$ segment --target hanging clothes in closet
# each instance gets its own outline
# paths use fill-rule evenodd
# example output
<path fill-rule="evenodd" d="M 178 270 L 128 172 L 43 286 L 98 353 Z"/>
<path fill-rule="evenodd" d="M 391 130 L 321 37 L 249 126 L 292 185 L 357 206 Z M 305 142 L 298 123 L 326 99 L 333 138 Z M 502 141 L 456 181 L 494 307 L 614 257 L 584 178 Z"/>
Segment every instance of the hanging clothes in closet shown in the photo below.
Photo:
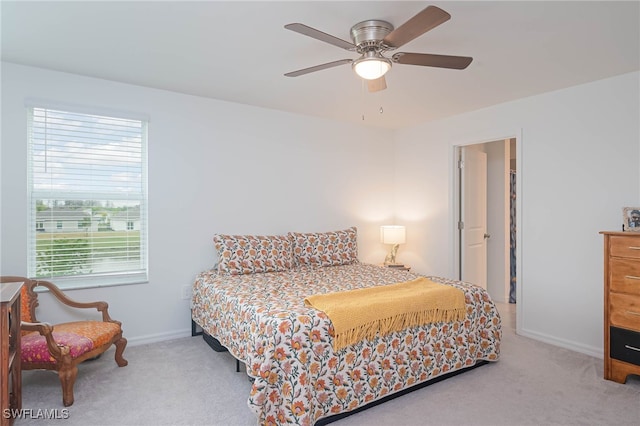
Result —
<path fill-rule="evenodd" d="M 516 274 L 516 171 L 511 169 L 510 174 L 510 282 L 509 303 L 516 303 L 516 283 L 517 279 Z"/>

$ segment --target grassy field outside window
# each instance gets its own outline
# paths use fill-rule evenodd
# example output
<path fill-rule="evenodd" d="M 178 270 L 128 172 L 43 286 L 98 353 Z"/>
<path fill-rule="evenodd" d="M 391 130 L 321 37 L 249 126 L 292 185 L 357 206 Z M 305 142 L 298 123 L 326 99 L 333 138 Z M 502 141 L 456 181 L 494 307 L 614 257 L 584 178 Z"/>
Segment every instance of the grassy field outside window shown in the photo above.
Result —
<path fill-rule="evenodd" d="M 118 272 L 117 265 L 121 265 L 122 271 L 128 270 L 132 264 L 140 263 L 140 231 L 130 231 L 101 231 L 93 232 L 89 231 L 60 233 L 37 233 L 36 238 L 36 269 L 37 277 L 56 276 L 74 274 L 87 274 L 97 272 L 96 270 L 109 265 L 112 272 Z"/>

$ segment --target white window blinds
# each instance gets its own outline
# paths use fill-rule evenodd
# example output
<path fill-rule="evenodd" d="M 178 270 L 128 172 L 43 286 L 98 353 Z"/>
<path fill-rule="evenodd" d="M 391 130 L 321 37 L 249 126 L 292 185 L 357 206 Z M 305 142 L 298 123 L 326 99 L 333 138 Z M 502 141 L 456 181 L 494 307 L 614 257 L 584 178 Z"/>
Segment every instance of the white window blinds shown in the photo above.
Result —
<path fill-rule="evenodd" d="M 32 107 L 28 112 L 30 218 L 28 238 L 29 256 L 29 277 L 53 279 L 64 287 L 74 287 L 147 281 L 147 164 L 146 160 L 147 126 L 146 121 L 88 114 L 44 108 Z"/>

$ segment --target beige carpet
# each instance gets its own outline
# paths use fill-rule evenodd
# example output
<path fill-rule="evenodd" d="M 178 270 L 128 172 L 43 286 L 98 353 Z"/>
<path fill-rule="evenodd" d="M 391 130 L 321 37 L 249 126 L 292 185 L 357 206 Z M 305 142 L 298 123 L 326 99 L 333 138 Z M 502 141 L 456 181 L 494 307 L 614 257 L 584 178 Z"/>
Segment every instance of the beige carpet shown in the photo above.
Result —
<path fill-rule="evenodd" d="M 515 305 L 498 304 L 503 320 L 504 335 L 500 360 L 427 387 L 333 423 L 337 426 L 360 425 L 640 425 L 640 377 L 632 376 L 625 385 L 603 380 L 602 360 L 514 335 Z M 23 372 L 23 408 L 31 410 L 32 418 L 17 419 L 16 426 L 35 425 L 85 426 L 90 425 L 256 425 L 256 419 L 245 403 L 251 386 L 245 374 L 235 372 L 235 361 L 229 354 L 213 352 L 200 337 L 189 337 L 166 342 L 130 347 L 124 353 L 130 365 L 119 369 L 113 360 L 113 348 L 100 359 L 82 364 L 75 387 L 75 403 L 66 413 L 62 412 L 61 393 L 57 374 L 49 372 Z M 41 410 L 58 409 L 57 414 L 69 418 L 43 421 Z"/>

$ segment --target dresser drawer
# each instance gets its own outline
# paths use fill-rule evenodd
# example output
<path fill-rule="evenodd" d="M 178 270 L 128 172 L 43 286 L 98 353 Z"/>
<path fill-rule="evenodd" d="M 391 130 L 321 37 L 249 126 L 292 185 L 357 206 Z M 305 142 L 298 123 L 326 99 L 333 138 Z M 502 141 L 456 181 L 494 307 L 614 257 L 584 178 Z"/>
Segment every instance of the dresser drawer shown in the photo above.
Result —
<path fill-rule="evenodd" d="M 640 260 L 620 258 L 611 258 L 609 266 L 610 274 L 610 290 L 615 291 L 640 295 Z"/>
<path fill-rule="evenodd" d="M 610 323 L 616 326 L 637 331 L 640 332 L 640 296 L 634 296 L 612 292 L 609 295 L 609 300 L 610 306 L 609 311 Z"/>
<path fill-rule="evenodd" d="M 640 259 L 640 241 L 637 237 L 629 236 L 610 236 L 610 252 L 611 256 L 620 257 L 624 257 Z"/>
<path fill-rule="evenodd" d="M 640 333 L 615 327 L 610 327 L 610 357 L 622 361 L 637 365 L 640 365 Z"/>

